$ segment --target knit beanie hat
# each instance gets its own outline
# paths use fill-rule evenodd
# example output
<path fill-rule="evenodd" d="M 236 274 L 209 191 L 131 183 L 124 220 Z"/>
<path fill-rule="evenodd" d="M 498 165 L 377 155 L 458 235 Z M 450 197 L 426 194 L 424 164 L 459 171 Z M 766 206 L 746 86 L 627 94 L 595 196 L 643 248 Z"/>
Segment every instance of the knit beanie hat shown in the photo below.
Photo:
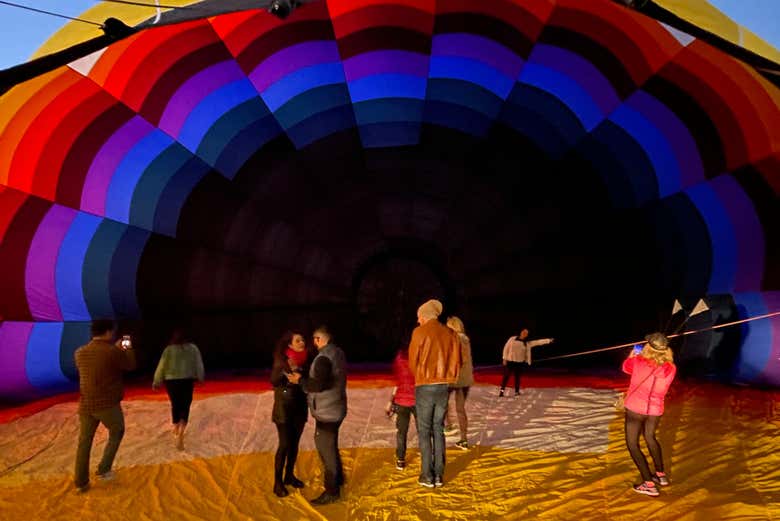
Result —
<path fill-rule="evenodd" d="M 442 313 L 443 307 L 442 303 L 439 301 L 434 299 L 430 299 L 419 307 L 417 313 L 419 317 L 429 319 L 436 319 Z"/>
<path fill-rule="evenodd" d="M 648 334 L 645 338 L 652 349 L 659 351 L 663 351 L 668 348 L 668 338 L 664 334 L 659 332 Z"/>

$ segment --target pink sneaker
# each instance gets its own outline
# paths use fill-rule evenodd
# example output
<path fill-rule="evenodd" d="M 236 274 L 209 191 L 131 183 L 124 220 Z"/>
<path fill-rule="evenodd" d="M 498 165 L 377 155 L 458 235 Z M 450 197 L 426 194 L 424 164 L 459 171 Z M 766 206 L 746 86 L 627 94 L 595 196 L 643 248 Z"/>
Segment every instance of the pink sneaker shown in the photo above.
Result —
<path fill-rule="evenodd" d="M 664 486 L 668 486 L 670 483 L 665 473 L 663 472 L 656 472 L 654 477 L 652 478 L 656 485 Z"/>
<path fill-rule="evenodd" d="M 655 485 L 652 481 L 646 481 L 641 484 L 633 486 L 634 491 L 638 493 L 647 495 L 653 497 L 659 496 L 659 492 Z"/>

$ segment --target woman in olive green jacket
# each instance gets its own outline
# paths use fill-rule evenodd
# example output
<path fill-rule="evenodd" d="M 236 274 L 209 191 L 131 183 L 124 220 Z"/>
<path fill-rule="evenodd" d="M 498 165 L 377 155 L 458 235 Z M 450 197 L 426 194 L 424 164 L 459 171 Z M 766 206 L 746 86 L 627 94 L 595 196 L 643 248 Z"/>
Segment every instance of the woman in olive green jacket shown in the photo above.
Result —
<path fill-rule="evenodd" d="M 204 368 L 200 352 L 196 345 L 189 341 L 182 329 L 178 328 L 173 331 L 169 344 L 165 349 L 161 357 L 154 375 L 153 389 L 157 389 L 164 382 L 171 404 L 171 411 L 173 427 L 173 432 L 176 442 L 176 447 L 180 450 L 184 449 L 184 433 L 187 426 L 192 399 L 195 380 L 204 382 Z"/>

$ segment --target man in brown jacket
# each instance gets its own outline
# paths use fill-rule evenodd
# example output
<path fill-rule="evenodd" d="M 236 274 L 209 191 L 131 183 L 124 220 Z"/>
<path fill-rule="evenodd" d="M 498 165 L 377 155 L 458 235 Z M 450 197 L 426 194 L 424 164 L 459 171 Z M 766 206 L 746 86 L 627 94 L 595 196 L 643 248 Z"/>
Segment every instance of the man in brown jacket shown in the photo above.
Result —
<path fill-rule="evenodd" d="M 75 476 L 74 483 L 80 493 L 89 489 L 89 463 L 91 448 L 97 427 L 101 422 L 109 430 L 109 438 L 97 470 L 97 477 L 102 480 L 111 480 L 114 476 L 111 467 L 124 433 L 124 419 L 120 403 L 123 397 L 123 372 L 134 369 L 136 362 L 131 343 L 127 340 L 123 346 L 120 342 L 114 343 L 115 325 L 112 320 L 94 320 L 91 327 L 92 338 L 89 343 L 77 349 L 74 356 L 79 375 L 80 389 L 79 409 L 80 431 L 75 467 Z"/>
<path fill-rule="evenodd" d="M 413 331 L 409 349 L 409 367 L 415 378 L 415 393 L 418 427 L 419 444 L 421 455 L 421 472 L 418 481 L 420 485 L 431 488 L 443 486 L 445 443 L 443 425 L 448 403 L 448 386 L 456 382 L 462 365 L 460 343 L 456 333 L 437 320 L 443 309 L 442 303 L 437 300 L 430 300 L 420 306 L 417 313 L 419 326 Z"/>

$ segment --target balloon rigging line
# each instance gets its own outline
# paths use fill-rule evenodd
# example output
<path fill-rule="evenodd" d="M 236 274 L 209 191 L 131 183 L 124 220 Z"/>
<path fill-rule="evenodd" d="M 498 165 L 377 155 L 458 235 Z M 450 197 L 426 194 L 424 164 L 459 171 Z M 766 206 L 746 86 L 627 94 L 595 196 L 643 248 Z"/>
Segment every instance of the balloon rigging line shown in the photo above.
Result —
<path fill-rule="evenodd" d="M 94 25 L 99 27 L 103 27 L 103 24 L 96 22 L 76 17 L 73 17 L 49 11 L 39 9 L 24 5 L 14 3 L 4 0 L 0 0 L 0 4 L 6 5 L 19 8 L 52 16 L 71 20 L 89 24 Z"/>
<path fill-rule="evenodd" d="M 182 10 L 191 10 L 198 9 L 197 7 L 189 6 L 176 6 L 166 5 L 160 4 L 156 2 L 153 4 L 141 2 L 130 0 L 102 0 L 103 2 L 110 3 L 114 3 L 144 7 L 155 8 L 173 9 Z"/>
<path fill-rule="evenodd" d="M 152 24 L 156 24 L 160 21 L 162 12 L 161 11 L 161 7 L 159 1 L 160 0 L 155 0 L 155 2 L 156 8 L 155 6 L 156 12 L 155 18 L 152 23 Z"/>
<path fill-rule="evenodd" d="M 0 471 L 0 478 L 10 473 L 24 464 L 31 461 L 52 447 L 67 423 L 69 422 L 67 417 L 59 426 L 53 437 L 49 441 L 46 445 L 26 458 L 22 459 L 22 460 L 8 466 Z"/>
<path fill-rule="evenodd" d="M 771 313 L 717 325 L 711 327 L 669 335 L 668 338 L 672 338 L 684 336 L 721 328 L 780 315 L 780 311 L 776 311 Z M 618 349 L 635 345 L 645 341 L 636 341 L 609 347 L 596 349 L 583 352 L 538 359 L 537 362 L 575 357 L 590 354 Z"/>

